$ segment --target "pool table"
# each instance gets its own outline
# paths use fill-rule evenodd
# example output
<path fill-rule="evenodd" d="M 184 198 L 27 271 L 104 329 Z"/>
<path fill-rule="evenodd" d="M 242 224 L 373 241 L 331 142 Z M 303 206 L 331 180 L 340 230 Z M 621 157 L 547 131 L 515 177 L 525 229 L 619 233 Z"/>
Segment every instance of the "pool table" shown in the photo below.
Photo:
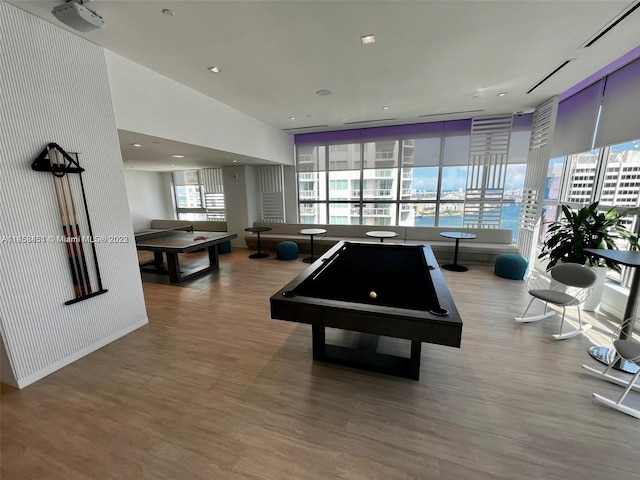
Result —
<path fill-rule="evenodd" d="M 341 364 L 419 380 L 421 342 L 460 347 L 463 323 L 431 249 L 428 245 L 413 245 L 355 242 L 340 242 L 270 298 L 271 318 L 308 324 L 312 325 L 313 360 Z M 355 349 L 325 343 L 325 327 L 363 332 L 360 348 Z M 377 335 L 411 340 L 410 357 L 405 357 L 376 352 Z"/>

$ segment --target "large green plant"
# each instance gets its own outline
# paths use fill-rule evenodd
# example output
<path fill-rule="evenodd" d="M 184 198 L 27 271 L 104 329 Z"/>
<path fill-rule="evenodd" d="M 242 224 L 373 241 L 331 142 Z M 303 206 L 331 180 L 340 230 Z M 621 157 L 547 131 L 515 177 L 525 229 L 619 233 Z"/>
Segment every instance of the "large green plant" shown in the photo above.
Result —
<path fill-rule="evenodd" d="M 627 240 L 632 250 L 639 249 L 638 235 L 630 232 L 623 227 L 623 216 L 640 213 L 640 208 L 631 208 L 620 210 L 614 207 L 605 212 L 598 212 L 598 201 L 575 212 L 566 205 L 562 205 L 563 218 L 559 221 L 551 223 L 539 258 L 549 257 L 548 269 L 552 268 L 559 261 L 595 265 L 606 265 L 616 271 L 620 271 L 620 266 L 612 261 L 599 259 L 585 252 L 584 248 L 595 248 L 618 249 L 616 242 L 622 240 Z"/>

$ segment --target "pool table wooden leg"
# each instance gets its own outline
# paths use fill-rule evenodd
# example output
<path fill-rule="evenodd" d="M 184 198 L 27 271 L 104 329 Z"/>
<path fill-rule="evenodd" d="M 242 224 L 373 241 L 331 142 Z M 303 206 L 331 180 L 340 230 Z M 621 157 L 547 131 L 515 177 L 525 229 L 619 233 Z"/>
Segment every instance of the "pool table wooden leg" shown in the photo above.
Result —
<path fill-rule="evenodd" d="M 312 325 L 312 335 L 313 357 L 314 360 L 322 360 L 326 359 L 326 350 L 325 327 L 321 326 Z"/>
<path fill-rule="evenodd" d="M 419 380 L 420 369 L 421 357 L 421 348 L 422 342 L 416 341 L 411 341 L 411 351 L 410 362 L 409 366 L 410 378 L 417 380 Z"/>

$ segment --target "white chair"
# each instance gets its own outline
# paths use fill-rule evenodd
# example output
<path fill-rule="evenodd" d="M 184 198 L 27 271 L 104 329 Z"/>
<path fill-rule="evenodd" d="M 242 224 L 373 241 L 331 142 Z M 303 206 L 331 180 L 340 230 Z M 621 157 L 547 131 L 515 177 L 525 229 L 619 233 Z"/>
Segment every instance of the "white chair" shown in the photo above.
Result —
<path fill-rule="evenodd" d="M 535 322 L 555 315 L 556 311 L 548 311 L 548 304 L 552 304 L 562 308 L 562 316 L 559 333 L 552 335 L 554 339 L 561 340 L 573 337 L 583 333 L 591 328 L 591 324 L 583 324 L 581 317 L 580 306 L 588 297 L 592 290 L 597 279 L 597 275 L 594 270 L 583 265 L 572 263 L 565 263 L 554 266 L 547 274 L 535 271 L 531 273 L 527 280 L 526 287 L 532 298 L 521 317 L 515 317 L 515 321 L 521 323 Z M 570 306 L 576 307 L 578 312 L 579 328 L 563 333 L 563 328 L 566 310 Z M 545 303 L 544 314 L 527 317 L 526 315 L 534 300 L 538 299 Z"/>
<path fill-rule="evenodd" d="M 586 373 L 597 378 L 603 379 L 617 385 L 626 387 L 616 402 L 593 392 L 593 397 L 596 402 L 615 409 L 629 415 L 640 419 L 640 411 L 621 404 L 631 390 L 640 392 L 640 385 L 636 383 L 640 375 L 640 343 L 632 339 L 618 339 L 621 331 L 632 331 L 636 318 L 629 318 L 623 321 L 613 335 L 615 355 L 612 361 L 601 371 L 584 364 L 582 366 Z M 631 363 L 637 367 L 637 371 L 632 377 L 630 381 L 614 376 L 609 373 L 613 366 L 620 361 L 626 361 Z"/>

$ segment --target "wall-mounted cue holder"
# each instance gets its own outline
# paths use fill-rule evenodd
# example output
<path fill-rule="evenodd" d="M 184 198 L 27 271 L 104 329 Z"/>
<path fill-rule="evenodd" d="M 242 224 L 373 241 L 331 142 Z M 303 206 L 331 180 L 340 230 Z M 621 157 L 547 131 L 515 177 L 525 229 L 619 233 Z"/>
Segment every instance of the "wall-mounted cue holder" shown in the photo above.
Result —
<path fill-rule="evenodd" d="M 95 240 L 90 221 L 82 175 L 84 170 L 79 164 L 78 154 L 74 152 L 73 157 L 55 143 L 49 143 L 45 148 L 31 164 L 33 170 L 52 174 L 53 186 L 55 194 L 59 219 L 61 224 L 62 236 L 57 236 L 58 242 L 65 246 L 69 264 L 75 297 L 71 300 L 66 301 L 65 306 L 108 292 L 103 287 L 96 253 Z M 75 198 L 81 196 L 83 208 L 77 208 Z"/>

